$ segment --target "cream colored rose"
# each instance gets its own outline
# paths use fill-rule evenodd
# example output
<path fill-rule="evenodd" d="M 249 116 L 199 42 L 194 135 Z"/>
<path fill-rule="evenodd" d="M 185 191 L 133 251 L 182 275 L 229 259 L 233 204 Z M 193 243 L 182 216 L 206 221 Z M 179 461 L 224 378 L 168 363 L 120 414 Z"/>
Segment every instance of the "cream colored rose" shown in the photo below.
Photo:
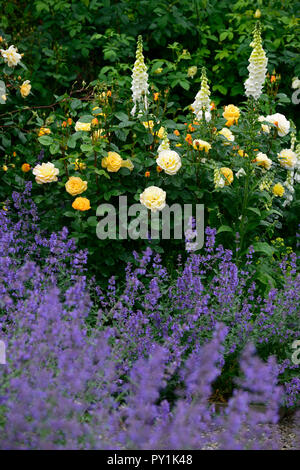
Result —
<path fill-rule="evenodd" d="M 122 166 L 123 161 L 121 157 L 118 153 L 110 151 L 109 153 L 108 151 L 107 157 L 103 158 L 101 163 L 102 167 L 107 169 L 107 171 L 112 172 L 117 172 Z"/>
<path fill-rule="evenodd" d="M 53 163 L 49 162 L 45 163 L 44 163 L 36 165 L 34 169 L 33 170 L 33 174 L 37 183 L 40 184 L 55 182 L 57 181 L 57 176 L 59 173 L 59 169 L 56 168 Z"/>
<path fill-rule="evenodd" d="M 29 80 L 25 80 L 20 87 L 20 92 L 22 97 L 24 98 L 28 96 L 31 90 L 31 85 Z"/>
<path fill-rule="evenodd" d="M 263 132 L 268 133 L 270 132 L 270 128 L 269 126 L 265 124 L 261 124 L 261 129 L 262 127 Z M 260 122 L 264 122 L 266 121 L 266 117 L 262 116 L 259 116 L 258 121 Z"/>
<path fill-rule="evenodd" d="M 290 149 L 284 149 L 278 154 L 278 158 L 281 166 L 286 169 L 289 170 L 291 170 L 296 166 L 297 162 L 297 156 L 295 152 L 294 152 Z"/>
<path fill-rule="evenodd" d="M 156 161 L 157 165 L 164 170 L 166 174 L 171 175 L 175 175 L 181 167 L 181 159 L 178 153 L 174 151 L 170 150 L 164 150 L 159 153 L 157 160 L 156 158 Z"/>
<path fill-rule="evenodd" d="M 13 67 L 17 65 L 21 61 L 22 57 L 22 55 L 17 52 L 17 48 L 13 45 L 12 45 L 6 50 L 1 50 L 1 54 L 4 60 L 8 65 L 9 67 Z"/>
<path fill-rule="evenodd" d="M 269 157 L 265 154 L 261 152 L 259 152 L 256 157 L 255 160 L 256 163 L 260 166 L 268 170 L 271 168 L 272 164 L 272 160 L 268 158 Z"/>
<path fill-rule="evenodd" d="M 75 131 L 90 131 L 91 129 L 91 123 L 83 123 L 79 121 L 77 121 L 75 125 Z"/>
<path fill-rule="evenodd" d="M 79 195 L 85 191 L 86 191 L 87 187 L 87 182 L 82 180 L 80 177 L 77 177 L 71 176 L 65 185 L 66 191 L 73 196 Z"/>
<path fill-rule="evenodd" d="M 234 136 L 230 129 L 226 128 L 222 128 L 219 132 L 218 134 L 223 136 L 228 141 L 224 141 L 223 144 L 225 145 L 229 145 L 231 144 L 229 143 L 234 141 Z"/>
<path fill-rule="evenodd" d="M 161 189 L 161 188 L 155 186 L 151 186 L 147 188 L 146 188 L 142 194 L 140 196 L 140 202 L 149 209 L 153 212 L 155 212 L 161 210 L 165 207 L 166 203 L 166 192 Z"/>
<path fill-rule="evenodd" d="M 265 120 L 273 124 L 277 127 L 278 133 L 279 136 L 282 137 L 288 134 L 290 129 L 290 123 L 285 117 L 285 116 L 279 113 L 274 114 L 266 116 Z"/>

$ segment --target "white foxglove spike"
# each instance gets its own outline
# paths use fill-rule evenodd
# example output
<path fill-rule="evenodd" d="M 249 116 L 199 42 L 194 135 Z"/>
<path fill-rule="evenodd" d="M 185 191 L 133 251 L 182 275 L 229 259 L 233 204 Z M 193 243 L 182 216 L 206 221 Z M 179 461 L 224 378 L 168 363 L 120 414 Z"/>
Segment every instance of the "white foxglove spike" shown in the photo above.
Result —
<path fill-rule="evenodd" d="M 261 30 L 259 22 L 257 23 L 254 30 L 254 41 L 250 44 L 253 49 L 249 59 L 248 72 L 249 70 L 249 78 L 245 82 L 245 93 L 247 97 L 251 96 L 256 100 L 260 97 L 265 80 L 267 71 L 267 66 L 268 60 L 266 56 L 265 52 L 262 47 Z"/>
<path fill-rule="evenodd" d="M 143 49 L 142 36 L 139 36 L 137 45 L 136 58 L 132 74 L 132 84 L 131 88 L 132 92 L 132 97 L 134 105 L 131 111 L 131 115 L 135 115 L 137 108 L 139 104 L 141 112 L 141 106 L 145 112 L 148 108 L 148 104 L 147 97 L 149 90 L 147 68 L 144 62 Z"/>
<path fill-rule="evenodd" d="M 211 120 L 210 105 L 210 91 L 206 74 L 205 68 L 203 66 L 202 70 L 201 81 L 201 85 L 200 89 L 195 98 L 195 100 L 191 106 L 195 115 L 198 120 L 204 118 L 207 122 Z"/>

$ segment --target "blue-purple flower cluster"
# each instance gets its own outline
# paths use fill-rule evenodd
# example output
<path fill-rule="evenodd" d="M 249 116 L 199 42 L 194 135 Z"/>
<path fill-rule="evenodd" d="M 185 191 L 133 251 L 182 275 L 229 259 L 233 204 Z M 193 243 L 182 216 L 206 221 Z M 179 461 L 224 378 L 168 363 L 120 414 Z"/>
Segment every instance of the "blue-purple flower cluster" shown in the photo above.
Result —
<path fill-rule="evenodd" d="M 283 390 L 278 384 L 278 375 L 293 370 L 288 358 L 279 365 L 271 355 L 265 362 L 257 357 L 251 339 L 258 344 L 269 344 L 276 339 L 283 347 L 298 335 L 294 326 L 299 314 L 299 281 L 293 256 L 281 264 L 286 281 L 283 289 L 271 291 L 267 299 L 257 299 L 250 272 L 239 270 L 232 260 L 232 253 L 220 247 L 215 248 L 215 231 L 207 229 L 206 250 L 203 255 L 190 255 L 185 263 L 178 262 L 177 275 L 171 278 L 157 255 L 153 256 L 150 248 L 140 257 L 136 254 L 137 267 L 127 266 L 125 280 L 112 278 L 105 293 L 86 276 L 87 253 L 78 251 L 66 231 L 48 236 L 39 232 L 37 211 L 30 198 L 30 183 L 23 195 L 13 193 L 13 202 L 8 212 L 0 211 L 0 339 L 6 343 L 7 365 L 0 365 L 0 449 L 193 449 L 210 448 L 216 445 L 223 449 L 261 449 L 278 447 L 278 437 L 271 424 L 278 422 L 278 409 L 282 402 Z M 240 372 L 235 388 L 224 410 L 217 410 L 211 400 L 214 383 L 220 376 L 228 354 L 240 350 Z M 288 384 L 293 403 L 299 386 L 296 375 Z M 172 399 L 167 392 L 172 385 Z M 18 212 L 17 223 L 14 219 L 14 211 Z"/>

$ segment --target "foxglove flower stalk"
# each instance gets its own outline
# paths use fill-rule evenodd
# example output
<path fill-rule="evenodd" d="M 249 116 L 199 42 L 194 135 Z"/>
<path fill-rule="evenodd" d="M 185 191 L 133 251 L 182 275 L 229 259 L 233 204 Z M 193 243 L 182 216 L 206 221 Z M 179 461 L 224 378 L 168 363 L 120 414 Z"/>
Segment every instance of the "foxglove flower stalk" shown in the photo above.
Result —
<path fill-rule="evenodd" d="M 201 85 L 200 89 L 195 98 L 195 100 L 192 105 L 193 111 L 197 119 L 199 120 L 203 118 L 208 122 L 211 120 L 210 105 L 210 91 L 206 74 L 205 68 L 203 66 L 201 77 Z"/>
<path fill-rule="evenodd" d="M 265 80 L 266 75 L 267 71 L 267 64 L 268 60 L 262 46 L 261 32 L 260 23 L 257 23 L 254 30 L 254 40 L 250 45 L 253 49 L 249 59 L 248 72 L 249 70 L 249 78 L 245 82 L 245 93 L 247 97 L 251 96 L 256 100 L 260 97 Z"/>
<path fill-rule="evenodd" d="M 136 109 L 138 104 L 143 107 L 145 111 L 148 109 L 148 105 L 147 96 L 149 92 L 148 87 L 148 79 L 147 68 L 144 62 L 143 49 L 142 36 L 139 36 L 138 39 L 136 55 L 136 59 L 133 70 L 132 77 L 132 84 L 131 88 L 132 92 L 132 97 L 134 105 L 131 112 L 132 115 L 135 115 Z"/>
<path fill-rule="evenodd" d="M 165 130 L 163 136 L 162 141 L 158 148 L 158 153 L 159 153 L 166 150 L 170 150 L 170 142 L 168 138 L 168 136 L 166 131 Z"/>

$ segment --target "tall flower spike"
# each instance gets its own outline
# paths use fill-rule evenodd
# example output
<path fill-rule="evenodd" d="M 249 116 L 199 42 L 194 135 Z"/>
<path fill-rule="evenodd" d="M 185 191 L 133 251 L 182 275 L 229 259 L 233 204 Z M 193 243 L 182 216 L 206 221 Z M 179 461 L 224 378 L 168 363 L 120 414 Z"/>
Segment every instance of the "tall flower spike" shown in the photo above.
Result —
<path fill-rule="evenodd" d="M 147 110 L 148 106 L 147 97 L 149 91 L 147 68 L 144 62 L 142 36 L 138 36 L 137 48 L 136 55 L 136 62 L 135 60 L 132 76 L 132 84 L 131 88 L 132 92 L 132 97 L 134 105 L 130 114 L 134 115 L 136 111 L 137 103 L 145 109 L 143 110 Z"/>
<path fill-rule="evenodd" d="M 245 93 L 247 97 L 251 96 L 256 100 L 260 97 L 265 80 L 267 71 L 267 66 L 268 60 L 266 56 L 265 52 L 262 47 L 261 30 L 260 24 L 261 23 L 257 22 L 253 33 L 254 37 L 253 41 L 250 45 L 253 49 L 249 59 L 248 72 L 249 70 L 249 78 L 245 82 Z"/>
<path fill-rule="evenodd" d="M 158 153 L 160 153 L 162 151 L 171 149 L 170 148 L 170 143 L 168 137 L 167 131 L 165 130 L 164 132 L 162 141 L 159 147 L 158 148 Z"/>
<path fill-rule="evenodd" d="M 192 105 L 193 111 L 199 121 L 201 119 L 204 117 L 207 122 L 211 120 L 210 105 L 210 91 L 206 74 L 206 70 L 203 66 L 201 77 L 201 85 L 200 89 L 195 98 L 195 100 Z"/>

